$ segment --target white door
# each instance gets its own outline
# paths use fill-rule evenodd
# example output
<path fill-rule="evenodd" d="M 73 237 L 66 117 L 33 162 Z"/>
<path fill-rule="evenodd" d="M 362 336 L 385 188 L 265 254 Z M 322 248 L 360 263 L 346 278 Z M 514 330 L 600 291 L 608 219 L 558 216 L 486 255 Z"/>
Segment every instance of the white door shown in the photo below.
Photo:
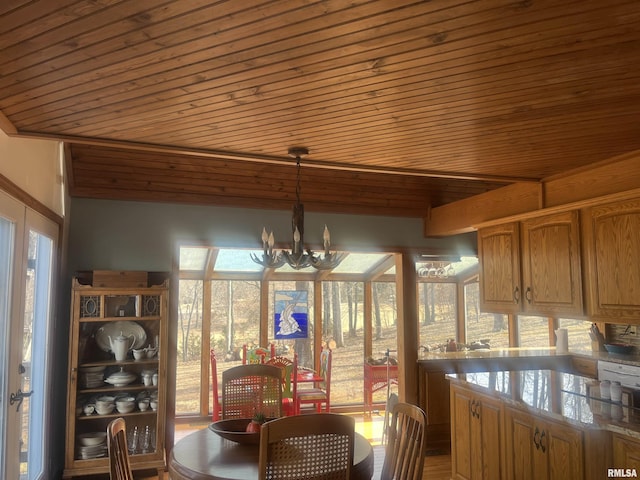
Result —
<path fill-rule="evenodd" d="M 50 422 L 46 401 L 49 396 L 50 382 L 50 354 L 49 341 L 52 305 L 54 260 L 57 249 L 58 225 L 0 191 L 0 353 L 0 478 L 11 479 L 31 479 L 46 478 L 49 447 L 45 437 L 45 431 Z"/>

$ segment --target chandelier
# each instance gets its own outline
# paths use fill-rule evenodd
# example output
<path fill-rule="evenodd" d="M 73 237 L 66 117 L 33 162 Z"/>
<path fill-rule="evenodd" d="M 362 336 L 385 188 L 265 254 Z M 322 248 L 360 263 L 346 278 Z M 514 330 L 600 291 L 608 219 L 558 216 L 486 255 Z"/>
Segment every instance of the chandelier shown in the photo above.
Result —
<path fill-rule="evenodd" d="M 319 270 L 328 270 L 337 267 L 344 258 L 345 254 L 329 251 L 330 243 L 330 232 L 325 224 L 323 235 L 324 254 L 320 256 L 309 249 L 304 250 L 304 207 L 300 200 L 300 160 L 309 153 L 307 148 L 301 147 L 293 147 L 288 150 L 288 155 L 296 159 L 297 174 L 296 193 L 296 202 L 293 207 L 292 223 L 293 241 L 291 251 L 274 252 L 273 248 L 275 243 L 273 232 L 267 233 L 266 228 L 263 228 L 262 235 L 263 251 L 261 258 L 251 253 L 252 260 L 266 268 L 277 269 L 286 263 L 296 270 L 302 269 L 311 266 Z"/>

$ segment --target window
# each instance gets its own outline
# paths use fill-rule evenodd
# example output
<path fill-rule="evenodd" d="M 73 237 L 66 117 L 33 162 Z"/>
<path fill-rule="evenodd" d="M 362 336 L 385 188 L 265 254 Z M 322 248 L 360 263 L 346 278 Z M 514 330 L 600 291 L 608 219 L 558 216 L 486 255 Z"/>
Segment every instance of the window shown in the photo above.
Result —
<path fill-rule="evenodd" d="M 418 290 L 420 345 L 427 346 L 431 349 L 444 349 L 449 339 L 457 339 L 456 307 L 456 283 L 445 283 L 425 282 L 418 284 Z"/>

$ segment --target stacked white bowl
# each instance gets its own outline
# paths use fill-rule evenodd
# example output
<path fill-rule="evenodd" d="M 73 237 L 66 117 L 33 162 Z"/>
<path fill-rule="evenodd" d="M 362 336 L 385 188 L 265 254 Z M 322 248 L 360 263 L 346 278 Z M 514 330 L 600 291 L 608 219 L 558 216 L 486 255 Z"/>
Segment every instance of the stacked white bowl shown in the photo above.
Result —
<path fill-rule="evenodd" d="M 96 400 L 95 404 L 95 408 L 96 412 L 100 415 L 107 415 L 112 413 L 115 407 L 115 398 L 110 396 L 101 396 Z"/>
<path fill-rule="evenodd" d="M 119 397 L 116 401 L 116 408 L 119 413 L 128 413 L 132 412 L 135 408 L 136 403 L 135 401 L 135 397 L 130 396 L 128 397 Z"/>

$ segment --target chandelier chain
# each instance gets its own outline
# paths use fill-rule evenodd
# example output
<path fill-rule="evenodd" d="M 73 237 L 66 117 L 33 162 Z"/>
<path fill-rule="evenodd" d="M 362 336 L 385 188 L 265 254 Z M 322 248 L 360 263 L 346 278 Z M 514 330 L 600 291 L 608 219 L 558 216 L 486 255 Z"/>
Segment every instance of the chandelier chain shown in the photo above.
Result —
<path fill-rule="evenodd" d="M 303 147 L 293 147 L 289 149 L 289 156 L 296 158 L 296 202 L 293 208 L 292 224 L 293 238 L 293 245 L 290 251 L 285 250 L 277 252 L 272 249 L 275 243 L 273 232 L 267 233 L 266 228 L 263 228 L 262 236 L 263 250 L 261 257 L 251 253 L 252 260 L 266 268 L 276 269 L 286 264 L 297 271 L 311 266 L 318 270 L 331 270 L 340 264 L 346 254 L 344 253 L 330 251 L 330 236 L 328 228 L 324 226 L 323 238 L 324 254 L 319 255 L 310 250 L 304 248 L 304 208 L 300 200 L 301 184 L 301 157 L 308 155 L 308 149 Z"/>
<path fill-rule="evenodd" d="M 296 203 L 300 205 L 301 178 L 301 160 L 300 156 L 296 156 L 297 173 L 296 194 Z"/>

